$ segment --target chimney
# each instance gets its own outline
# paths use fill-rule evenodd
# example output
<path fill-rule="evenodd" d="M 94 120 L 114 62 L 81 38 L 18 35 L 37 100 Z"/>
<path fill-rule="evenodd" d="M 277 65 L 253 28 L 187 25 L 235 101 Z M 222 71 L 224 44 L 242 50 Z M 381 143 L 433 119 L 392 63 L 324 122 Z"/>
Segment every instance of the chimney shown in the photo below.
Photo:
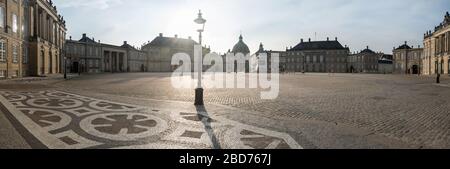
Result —
<path fill-rule="evenodd" d="M 98 39 L 98 43 L 101 43 L 100 39 L 99 41 Z"/>
<path fill-rule="evenodd" d="M 311 38 L 310 39 L 309 37 L 308 42 L 311 42 Z"/>
<path fill-rule="evenodd" d="M 93 40 L 95 43 L 95 38 L 93 36 Z"/>
<path fill-rule="evenodd" d="M 88 36 L 86 35 L 88 34 L 84 33 L 82 35 L 83 38 L 86 38 Z"/>
<path fill-rule="evenodd" d="M 338 39 L 339 38 L 335 37 L 335 41 L 338 41 Z"/>
<path fill-rule="evenodd" d="M 329 37 L 327 37 L 327 41 L 329 41 Z"/>
<path fill-rule="evenodd" d="M 159 33 L 159 37 L 163 37 L 163 33 Z"/>
<path fill-rule="evenodd" d="M 124 41 L 123 44 L 126 45 L 127 45 L 127 41 Z"/>
<path fill-rule="evenodd" d="M 69 39 L 72 40 L 72 36 L 70 36 Z"/>
<path fill-rule="evenodd" d="M 176 33 L 174 37 L 177 38 L 178 38 L 178 35 Z"/>
<path fill-rule="evenodd" d="M 407 45 L 407 41 L 405 41 L 405 45 Z"/>
<path fill-rule="evenodd" d="M 366 49 L 369 49 L 369 46 L 366 46 Z"/>
<path fill-rule="evenodd" d="M 301 43 L 303 43 L 303 39 L 301 39 Z"/>

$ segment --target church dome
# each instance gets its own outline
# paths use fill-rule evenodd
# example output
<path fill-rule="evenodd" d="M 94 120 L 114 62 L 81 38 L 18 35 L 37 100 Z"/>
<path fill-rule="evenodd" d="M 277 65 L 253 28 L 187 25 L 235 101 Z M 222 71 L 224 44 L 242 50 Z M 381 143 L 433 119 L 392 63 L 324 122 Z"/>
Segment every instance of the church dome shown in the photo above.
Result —
<path fill-rule="evenodd" d="M 233 48 L 232 53 L 237 54 L 237 53 L 241 53 L 245 55 L 249 54 L 250 52 L 249 47 L 243 42 L 243 38 L 242 35 L 240 35 L 239 40 L 239 41 Z"/>

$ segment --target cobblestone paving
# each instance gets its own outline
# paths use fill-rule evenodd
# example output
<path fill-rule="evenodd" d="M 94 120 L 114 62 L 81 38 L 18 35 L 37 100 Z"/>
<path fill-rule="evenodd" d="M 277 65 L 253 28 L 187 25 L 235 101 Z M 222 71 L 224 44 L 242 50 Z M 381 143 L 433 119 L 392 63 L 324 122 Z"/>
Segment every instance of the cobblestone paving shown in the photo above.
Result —
<path fill-rule="evenodd" d="M 195 112 L 183 111 L 167 111 L 146 107 L 97 99 L 70 93 L 52 90 L 8 91 L 0 91 L 0 103 L 6 107 L 6 111 L 10 114 L 40 142 L 47 148 L 57 149 L 110 148 L 156 148 L 160 149 L 171 148 L 198 148 L 269 149 L 298 149 L 302 148 L 294 139 L 287 134 L 244 124 L 215 115 L 214 112 L 209 112 L 199 109 Z"/>
<path fill-rule="evenodd" d="M 261 116 L 279 119 L 288 119 L 311 120 L 335 124 L 341 124 L 368 130 L 377 135 L 381 135 L 407 143 L 435 148 L 450 148 L 450 90 L 448 78 L 443 80 L 444 85 L 434 85 L 432 77 L 386 75 L 318 74 L 292 74 L 281 76 L 281 90 L 279 98 L 275 100 L 261 100 L 259 96 L 261 89 L 211 89 L 205 91 L 205 102 L 210 103 L 226 105 L 246 110 L 258 111 Z M 170 74 L 107 74 L 87 76 L 70 81 L 56 84 L 60 88 L 69 90 L 74 88 L 82 90 L 117 95 L 165 100 L 193 101 L 194 90 L 184 89 L 174 89 L 170 87 Z"/>

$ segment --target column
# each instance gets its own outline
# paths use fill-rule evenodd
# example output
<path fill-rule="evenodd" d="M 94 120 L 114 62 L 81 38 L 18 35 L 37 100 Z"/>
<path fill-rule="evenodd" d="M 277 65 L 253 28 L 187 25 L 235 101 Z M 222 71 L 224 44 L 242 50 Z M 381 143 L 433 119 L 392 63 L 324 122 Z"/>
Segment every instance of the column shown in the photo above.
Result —
<path fill-rule="evenodd" d="M 446 53 L 447 51 L 447 55 L 450 51 L 450 32 L 446 32 L 445 34 L 447 35 L 444 37 L 447 37 L 447 40 L 445 44 L 446 44 L 447 48 Z"/>

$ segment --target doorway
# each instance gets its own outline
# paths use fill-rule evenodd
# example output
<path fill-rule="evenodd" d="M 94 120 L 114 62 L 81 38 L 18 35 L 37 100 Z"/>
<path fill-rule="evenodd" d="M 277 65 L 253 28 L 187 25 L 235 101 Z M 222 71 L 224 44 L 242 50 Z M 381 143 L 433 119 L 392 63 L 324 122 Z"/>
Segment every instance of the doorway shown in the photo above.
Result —
<path fill-rule="evenodd" d="M 413 65 L 412 68 L 412 74 L 419 74 L 419 66 L 417 65 Z"/>
<path fill-rule="evenodd" d="M 71 72 L 74 73 L 79 73 L 79 62 L 73 62 L 73 64 Z"/>

